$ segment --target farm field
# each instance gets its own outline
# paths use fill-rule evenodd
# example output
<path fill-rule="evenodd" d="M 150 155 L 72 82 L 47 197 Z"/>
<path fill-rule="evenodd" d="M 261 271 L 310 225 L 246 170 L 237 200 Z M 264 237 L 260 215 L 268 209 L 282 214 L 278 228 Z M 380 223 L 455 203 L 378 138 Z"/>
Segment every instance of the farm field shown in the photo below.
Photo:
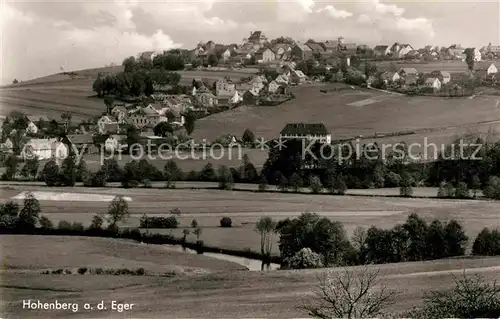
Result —
<path fill-rule="evenodd" d="M 103 318 L 146 317 L 176 318 L 183 317 L 233 317 L 264 317 L 268 318 L 301 317 L 306 315 L 296 307 L 308 299 L 317 281 L 317 275 L 324 270 L 276 271 L 270 272 L 229 271 L 208 274 L 200 273 L 189 276 L 160 277 L 142 276 L 49 275 L 40 275 L 29 270 L 24 272 L 26 260 L 16 260 L 25 246 L 43 247 L 48 249 L 30 249 L 30 257 L 43 267 L 55 267 L 68 264 L 79 266 L 96 262 L 99 255 L 108 256 L 99 250 L 102 246 L 99 240 L 86 244 L 85 250 L 73 250 L 64 255 L 45 254 L 51 247 L 60 248 L 62 239 L 70 246 L 82 248 L 81 238 L 47 237 L 18 238 L 22 236 L 2 236 L 3 240 L 10 244 L 8 252 L 19 268 L 3 270 L 1 287 L 3 296 L 1 306 L 6 315 L 13 314 L 27 318 L 85 318 L 90 316 Z M 452 275 L 459 276 L 466 270 L 468 274 L 480 273 L 488 281 L 500 279 L 499 258 L 484 258 L 480 259 L 454 259 L 420 262 L 379 265 L 381 281 L 389 290 L 399 292 L 397 302 L 387 311 L 399 313 L 419 304 L 423 293 L 433 289 L 442 289 L 450 287 L 454 281 Z M 79 312 L 22 310 L 22 300 L 28 299 L 49 302 L 55 300 L 80 304 Z M 123 303 L 133 303 L 134 307 L 129 312 L 119 313 L 110 309 L 99 312 L 88 312 L 82 309 L 84 303 L 99 303 L 102 299 L 108 305 L 114 300 Z M 127 256 L 131 259 L 142 259 L 145 253 L 132 249 Z M 170 254 L 166 252 L 147 257 L 159 259 L 166 263 Z M 123 241 L 115 240 L 113 245 L 119 249 L 130 248 Z M 85 261 L 83 253 L 90 251 L 98 252 Z M 203 256 L 192 256 L 204 261 Z M 108 266 L 106 258 L 102 264 Z M 147 246 L 143 249 L 155 249 Z M 105 247 L 107 252 L 112 247 Z"/>
<path fill-rule="evenodd" d="M 82 201 L 67 201 L 47 200 L 41 201 L 42 213 L 56 223 L 61 220 L 74 221 L 89 225 L 93 214 L 106 214 L 109 201 L 85 201 L 85 194 L 116 195 L 123 195 L 131 198 L 129 205 L 131 216 L 121 227 L 138 227 L 140 218 L 143 214 L 154 215 L 164 215 L 174 208 L 179 208 L 182 213 L 179 218 L 180 228 L 173 230 L 153 230 L 159 232 L 171 234 L 181 237 L 183 228 L 190 227 L 191 220 L 195 218 L 203 229 L 203 233 L 200 238 L 209 246 L 231 249 L 241 249 L 249 248 L 256 251 L 260 251 L 260 237 L 254 230 L 254 225 L 261 216 L 270 216 L 277 220 L 297 216 L 303 212 L 313 212 L 343 223 L 349 236 L 357 226 L 368 228 L 373 225 L 384 229 L 403 222 L 410 213 L 416 213 L 428 221 L 436 218 L 444 221 L 455 219 L 462 223 L 469 238 L 469 247 L 481 229 L 485 227 L 500 228 L 500 219 L 498 215 L 500 203 L 489 201 L 390 198 L 378 197 L 302 195 L 293 194 L 240 192 L 232 191 L 178 189 L 174 190 L 160 189 L 97 189 L 76 187 L 72 188 L 53 188 L 30 186 L 12 186 L 1 190 L 1 201 L 6 201 L 24 191 L 50 192 L 56 195 L 63 193 L 81 193 Z M 219 228 L 219 220 L 225 216 L 232 217 L 233 228 Z M 278 254 L 277 239 L 275 237 L 274 253 Z M 188 241 L 195 241 L 195 235 L 188 235 Z"/>
<path fill-rule="evenodd" d="M 196 140 L 206 139 L 213 140 L 224 133 L 240 136 L 246 128 L 251 129 L 257 137 L 268 139 L 277 137 L 286 123 L 297 122 L 323 122 L 332 135 L 332 139 L 352 138 L 359 135 L 369 136 L 383 133 L 442 128 L 458 128 L 476 127 L 478 123 L 500 119 L 499 97 L 493 96 L 483 96 L 471 99 L 451 99 L 419 96 L 412 97 L 389 94 L 372 90 L 360 89 L 328 93 L 319 92 L 321 88 L 328 89 L 329 85 L 311 86 L 306 85 L 293 88 L 296 98 L 275 107 L 267 107 L 245 106 L 207 117 L 198 121 L 193 136 Z M 214 130 L 215 126 L 224 130 Z"/>
<path fill-rule="evenodd" d="M 421 63 L 409 61 L 376 61 L 375 63 L 380 70 L 385 70 L 390 68 L 391 63 L 395 64 L 399 68 L 403 67 L 410 68 L 415 68 L 419 72 L 425 73 L 429 73 L 436 70 L 445 71 L 452 73 L 460 73 L 468 71 L 467 64 L 459 60 L 446 60 L 444 61 L 426 61 Z"/>

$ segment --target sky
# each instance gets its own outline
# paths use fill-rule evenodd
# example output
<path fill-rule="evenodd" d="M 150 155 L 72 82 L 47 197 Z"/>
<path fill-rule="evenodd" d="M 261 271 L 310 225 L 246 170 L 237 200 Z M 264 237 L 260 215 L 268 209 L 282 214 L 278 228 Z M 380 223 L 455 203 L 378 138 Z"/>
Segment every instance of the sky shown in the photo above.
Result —
<path fill-rule="evenodd" d="M 408 43 L 417 48 L 428 44 L 443 46 L 459 43 L 467 47 L 481 47 L 489 44 L 500 45 L 500 0 L 466 2 L 462 1 L 418 1 L 362 0 L 340 1 L 301 0 L 230 0 L 186 0 L 182 1 L 162 0 L 90 0 L 12 1 L 0 0 L 1 51 L 0 60 L 1 82 L 6 85 L 14 79 L 25 80 L 55 73 L 104 66 L 113 63 L 120 64 L 125 57 L 149 50 L 163 50 L 173 48 L 193 48 L 201 41 L 213 40 L 217 43 L 239 43 L 253 31 L 260 30 L 270 39 L 281 36 L 289 36 L 299 41 L 336 39 L 342 35 L 346 42 L 364 43 L 373 46 L 377 44 Z"/>

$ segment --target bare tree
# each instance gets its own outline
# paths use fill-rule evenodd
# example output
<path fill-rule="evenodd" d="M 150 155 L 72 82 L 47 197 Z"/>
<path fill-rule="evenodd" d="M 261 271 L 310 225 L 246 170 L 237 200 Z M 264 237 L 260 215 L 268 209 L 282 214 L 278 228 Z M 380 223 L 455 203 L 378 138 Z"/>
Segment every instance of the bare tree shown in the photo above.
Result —
<path fill-rule="evenodd" d="M 315 292 L 315 299 L 299 307 L 310 315 L 317 318 L 369 318 L 380 317 L 386 307 L 396 303 L 396 293 L 387 290 L 386 286 L 381 284 L 378 280 L 379 270 L 368 266 L 364 266 L 360 268 L 345 268 L 340 271 L 328 270 L 318 277 L 319 283 Z"/>

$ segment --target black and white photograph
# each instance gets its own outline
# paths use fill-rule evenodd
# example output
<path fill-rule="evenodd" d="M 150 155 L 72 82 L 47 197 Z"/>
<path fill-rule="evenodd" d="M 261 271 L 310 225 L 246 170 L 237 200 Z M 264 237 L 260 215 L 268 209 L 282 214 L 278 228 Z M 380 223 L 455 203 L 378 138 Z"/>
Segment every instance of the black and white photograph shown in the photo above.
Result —
<path fill-rule="evenodd" d="M 459 1 L 349 0 L 0 0 L 0 319 L 41 319 L 314 318 L 500 318 L 500 183 L 500 0 Z"/>

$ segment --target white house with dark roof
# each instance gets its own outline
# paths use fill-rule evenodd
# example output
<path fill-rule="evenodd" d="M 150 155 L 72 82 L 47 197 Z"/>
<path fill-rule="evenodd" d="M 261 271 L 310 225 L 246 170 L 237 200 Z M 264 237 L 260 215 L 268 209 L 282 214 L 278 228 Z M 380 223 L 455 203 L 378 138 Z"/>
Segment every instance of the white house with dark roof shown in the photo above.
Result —
<path fill-rule="evenodd" d="M 432 88 L 435 91 L 439 91 L 441 88 L 442 84 L 440 80 L 436 77 L 431 77 L 424 80 L 424 86 L 428 88 Z"/>
<path fill-rule="evenodd" d="M 41 160 L 53 158 L 58 159 L 63 159 L 67 157 L 69 153 L 69 149 L 67 145 L 61 142 L 54 138 L 50 139 L 30 139 L 25 145 L 20 155 L 24 158 L 31 158 L 36 157 Z"/>
<path fill-rule="evenodd" d="M 399 73 L 400 76 L 405 77 L 403 76 L 414 75 L 414 76 L 418 75 L 418 71 L 414 68 L 401 68 L 398 73 Z"/>
<path fill-rule="evenodd" d="M 391 54 L 391 47 L 388 45 L 378 45 L 374 47 L 373 52 L 375 56 L 380 57 L 387 56 Z"/>
<path fill-rule="evenodd" d="M 498 69 L 495 64 L 495 63 L 488 61 L 479 61 L 481 62 L 476 62 L 474 65 L 474 71 L 480 73 L 486 73 L 487 75 L 496 74 L 498 73 Z"/>
<path fill-rule="evenodd" d="M 317 141 L 321 143 L 331 143 L 331 135 L 328 131 L 323 123 L 289 123 L 281 130 L 280 135 L 280 139 L 285 140 L 290 139 L 294 139 L 312 141 Z"/>
<path fill-rule="evenodd" d="M 299 70 L 293 70 L 291 73 L 290 78 L 290 82 L 296 84 L 304 84 L 307 79 L 306 75 L 303 72 Z"/>
<path fill-rule="evenodd" d="M 446 84 L 450 82 L 451 80 L 451 75 L 449 72 L 445 71 L 438 71 L 440 70 L 431 72 L 431 75 L 434 77 L 438 78 L 441 82 L 442 84 Z"/>
<path fill-rule="evenodd" d="M 97 122 L 97 127 L 100 134 L 106 134 L 108 133 L 108 129 L 107 124 L 114 124 L 118 125 L 118 123 L 116 119 L 113 116 L 109 115 L 103 115 Z"/>

